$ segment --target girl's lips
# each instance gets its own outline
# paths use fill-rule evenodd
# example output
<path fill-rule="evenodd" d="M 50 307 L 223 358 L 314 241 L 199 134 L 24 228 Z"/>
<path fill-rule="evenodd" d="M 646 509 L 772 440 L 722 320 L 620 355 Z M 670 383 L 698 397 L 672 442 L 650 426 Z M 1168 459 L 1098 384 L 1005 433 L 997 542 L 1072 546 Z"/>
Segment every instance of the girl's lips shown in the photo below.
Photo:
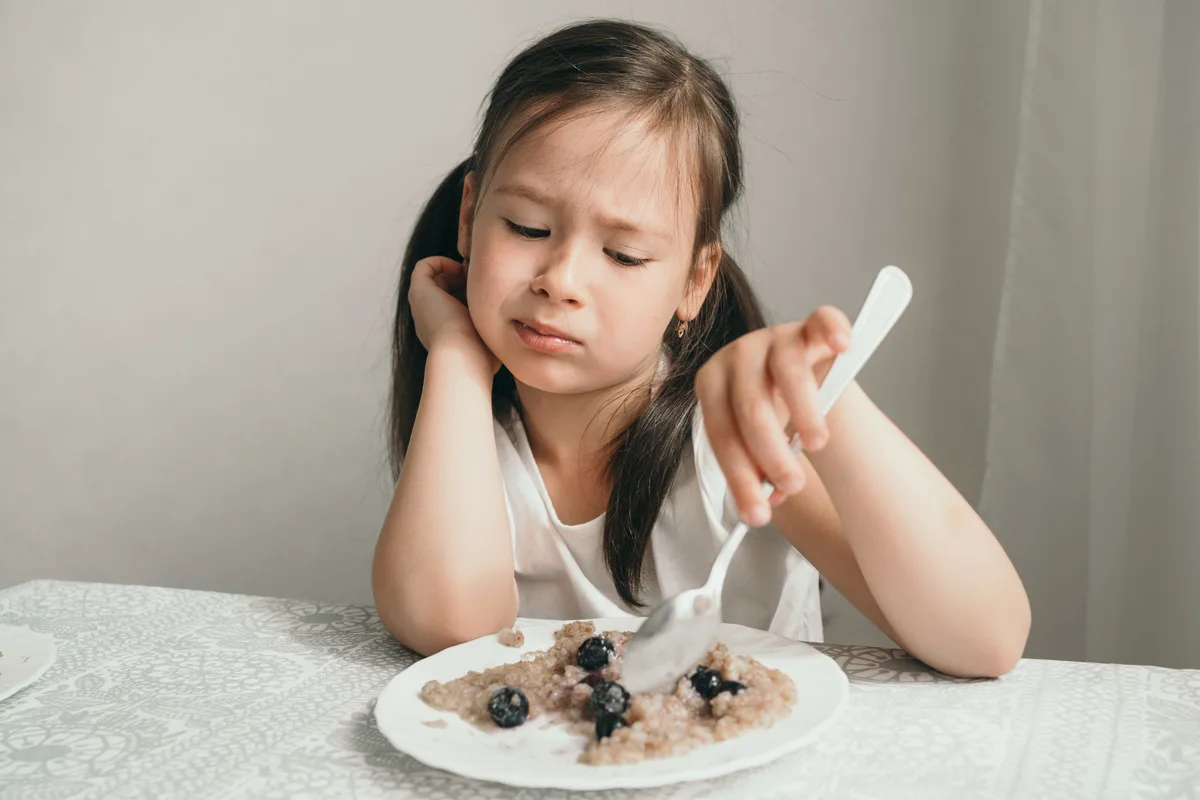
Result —
<path fill-rule="evenodd" d="M 556 330 L 537 327 L 532 324 L 516 320 L 513 324 L 519 337 L 525 345 L 534 350 L 548 354 L 562 353 L 580 347 L 580 343 L 561 335 Z"/>

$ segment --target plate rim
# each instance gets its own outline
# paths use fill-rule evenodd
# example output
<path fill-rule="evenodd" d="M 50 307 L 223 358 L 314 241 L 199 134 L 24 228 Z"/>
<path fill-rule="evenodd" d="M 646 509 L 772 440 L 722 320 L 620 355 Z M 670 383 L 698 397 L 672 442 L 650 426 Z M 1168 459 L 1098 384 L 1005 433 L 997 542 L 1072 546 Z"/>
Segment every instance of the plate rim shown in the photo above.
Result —
<path fill-rule="evenodd" d="M 0 686 L 0 703 L 4 702 L 32 685 L 42 678 L 49 668 L 57 662 L 57 642 L 55 637 L 49 634 L 34 630 L 28 626 L 14 625 L 5 623 L 0 625 L 0 634 L 7 630 L 16 630 L 35 639 L 39 639 L 47 646 L 49 651 L 48 658 L 38 667 L 22 682 L 15 683 L 7 690 Z"/>
<path fill-rule="evenodd" d="M 523 779 L 518 783 L 483 772 L 474 772 L 470 765 L 475 762 L 460 761 L 452 768 L 446 765 L 448 760 L 416 755 L 396 746 L 388 729 L 393 726 L 378 714 L 387 696 L 400 692 L 398 685 L 406 670 L 425 659 L 420 659 L 394 675 L 379 693 L 372 711 L 377 729 L 393 749 L 424 765 L 461 778 L 517 788 L 566 790 L 580 792 L 619 789 L 645 789 L 704 781 L 734 775 L 772 763 L 802 748 L 839 720 L 849 702 L 849 678 L 833 659 L 808 643 L 740 624 L 723 622 L 722 627 L 727 626 L 778 639 L 791 645 L 804 647 L 819 656 L 827 666 L 821 669 L 832 670 L 838 677 L 838 700 L 833 712 L 803 735 L 777 746 L 738 760 L 736 769 L 728 770 L 723 762 L 713 762 L 712 766 L 695 768 L 685 777 L 672 776 L 668 773 L 615 775 L 585 787 L 564 777 L 555 778 L 553 774 Z M 638 629 L 645 618 L 599 617 L 577 621 L 594 623 L 598 629 Z M 554 628 L 575 620 L 558 620 L 535 618 L 518 618 L 515 626 L 527 625 Z M 465 648 L 495 635 L 489 634 L 444 650 L 434 656 Z"/>

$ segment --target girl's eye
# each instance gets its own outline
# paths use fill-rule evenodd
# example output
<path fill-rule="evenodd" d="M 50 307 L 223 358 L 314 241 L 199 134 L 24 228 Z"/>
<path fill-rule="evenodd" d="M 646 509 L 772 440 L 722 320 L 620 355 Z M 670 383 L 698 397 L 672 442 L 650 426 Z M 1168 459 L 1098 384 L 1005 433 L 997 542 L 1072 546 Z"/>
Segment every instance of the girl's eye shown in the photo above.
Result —
<path fill-rule="evenodd" d="M 547 237 L 552 233 L 548 230 L 519 225 L 509 219 L 504 219 L 507 228 L 515 234 L 527 239 L 542 239 Z M 645 265 L 648 260 L 629 256 L 614 250 L 605 250 L 606 254 L 621 267 L 640 267 Z"/>
<path fill-rule="evenodd" d="M 551 235 L 549 230 L 534 228 L 519 225 L 506 218 L 504 221 L 507 227 L 513 232 L 525 238 L 532 239 L 540 239 Z"/>
<path fill-rule="evenodd" d="M 620 265 L 626 267 L 638 267 L 642 266 L 646 263 L 646 259 L 642 259 L 626 255 L 616 251 L 606 251 L 613 260 Z"/>

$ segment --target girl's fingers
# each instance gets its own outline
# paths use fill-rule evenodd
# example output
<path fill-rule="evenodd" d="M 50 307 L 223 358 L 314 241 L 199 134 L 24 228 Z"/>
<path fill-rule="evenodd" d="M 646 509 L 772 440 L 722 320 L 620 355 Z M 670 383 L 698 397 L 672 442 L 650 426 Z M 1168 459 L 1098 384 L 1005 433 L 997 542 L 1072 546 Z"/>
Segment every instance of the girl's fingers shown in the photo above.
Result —
<path fill-rule="evenodd" d="M 832 306 L 823 306 L 813 313 L 804 323 L 802 329 L 802 338 L 807 345 L 816 348 L 824 344 L 830 356 L 847 350 L 851 342 L 852 327 L 847 317 L 838 309 Z"/>
<path fill-rule="evenodd" d="M 729 403 L 729 383 L 724 364 L 715 357 L 698 373 L 696 386 L 701 405 L 704 423 L 713 451 L 742 518 L 749 524 L 757 526 L 769 521 L 770 511 L 762 494 L 762 477 L 741 439 Z"/>
<path fill-rule="evenodd" d="M 459 277 L 465 277 L 466 269 L 463 263 L 450 259 L 444 259 L 440 261 L 440 271 L 447 275 Z"/>
<path fill-rule="evenodd" d="M 775 341 L 768 359 L 768 368 L 771 381 L 784 398 L 793 430 L 799 435 L 801 443 L 806 450 L 815 451 L 824 446 L 828 438 L 828 429 L 819 405 L 816 379 L 804 344 L 794 337 L 781 337 Z"/>
<path fill-rule="evenodd" d="M 452 295 L 461 290 L 465 283 L 465 270 L 463 264 L 448 258 L 438 256 L 424 259 L 415 266 L 414 281 L 418 278 L 428 280 L 445 292 Z"/>
<path fill-rule="evenodd" d="M 462 269 L 462 264 L 452 259 L 440 256 L 432 256 L 419 260 L 414 266 L 414 276 L 420 276 L 431 277 L 436 274 L 449 270 Z"/>
<path fill-rule="evenodd" d="M 814 373 L 818 384 L 823 381 L 833 363 L 834 358 L 848 349 L 852 341 L 852 328 L 849 321 L 841 311 L 831 306 L 824 306 L 812 314 L 802 325 L 800 336 L 806 347 L 806 358 Z"/>
<path fill-rule="evenodd" d="M 711 444 L 741 515 L 750 525 L 764 525 L 772 515 L 770 509 L 804 487 L 805 473 L 798 456 L 790 451 L 783 420 L 789 417 L 806 450 L 819 450 L 828 440 L 828 430 L 818 402 L 816 372 L 850 346 L 852 329 L 846 316 L 829 305 L 812 314 L 806 321 L 748 334 L 713 357 L 697 376 L 696 387 Z M 761 482 L 768 480 L 774 490 L 766 497 Z"/>
<path fill-rule="evenodd" d="M 804 482 L 804 472 L 796 457 L 789 448 L 784 423 L 775 410 L 767 372 L 769 337 L 760 337 L 761 346 L 740 348 L 739 357 L 733 360 L 731 373 L 730 404 L 741 440 L 760 473 L 776 488 L 789 495 L 801 490 Z M 758 502 L 766 502 L 760 487 L 756 493 Z"/>

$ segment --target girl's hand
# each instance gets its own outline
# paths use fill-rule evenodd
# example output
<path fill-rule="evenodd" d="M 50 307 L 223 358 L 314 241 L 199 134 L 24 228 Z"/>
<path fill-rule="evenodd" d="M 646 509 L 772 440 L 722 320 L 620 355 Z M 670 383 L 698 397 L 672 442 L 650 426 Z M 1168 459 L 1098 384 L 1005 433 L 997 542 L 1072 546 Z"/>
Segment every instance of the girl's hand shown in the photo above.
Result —
<path fill-rule="evenodd" d="M 799 459 L 789 448 L 789 430 L 797 432 L 805 450 L 818 451 L 828 440 L 828 430 L 817 400 L 817 389 L 836 356 L 851 344 L 851 325 L 843 313 L 827 305 L 805 320 L 766 328 L 742 336 L 717 352 L 700 370 L 695 383 L 707 433 L 743 519 L 755 526 L 766 524 L 771 516 L 770 508 L 804 487 L 804 471 Z M 768 499 L 761 489 L 765 478 L 776 488 Z"/>
<path fill-rule="evenodd" d="M 414 266 L 409 292 L 409 299 L 418 338 L 430 353 L 436 344 L 447 343 L 460 344 L 484 357 L 494 374 L 498 371 L 500 363 L 480 338 L 467 309 L 465 297 L 467 271 L 463 264 L 446 257 L 430 256 L 417 262 Z"/>

